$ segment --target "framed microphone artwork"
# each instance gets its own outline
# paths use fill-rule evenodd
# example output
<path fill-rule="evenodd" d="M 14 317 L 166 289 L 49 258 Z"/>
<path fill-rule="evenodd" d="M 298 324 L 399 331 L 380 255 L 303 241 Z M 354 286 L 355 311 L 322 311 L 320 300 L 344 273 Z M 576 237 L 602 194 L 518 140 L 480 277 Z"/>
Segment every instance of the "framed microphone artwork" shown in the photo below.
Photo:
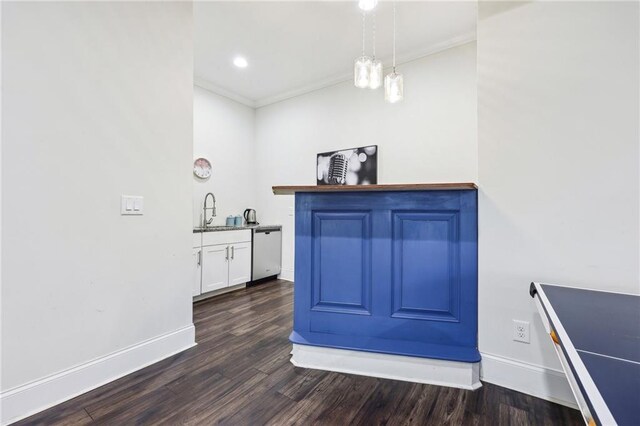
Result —
<path fill-rule="evenodd" d="M 322 153 L 317 154 L 317 185 L 368 185 L 377 184 L 377 165 L 378 145 L 369 146 Z"/>

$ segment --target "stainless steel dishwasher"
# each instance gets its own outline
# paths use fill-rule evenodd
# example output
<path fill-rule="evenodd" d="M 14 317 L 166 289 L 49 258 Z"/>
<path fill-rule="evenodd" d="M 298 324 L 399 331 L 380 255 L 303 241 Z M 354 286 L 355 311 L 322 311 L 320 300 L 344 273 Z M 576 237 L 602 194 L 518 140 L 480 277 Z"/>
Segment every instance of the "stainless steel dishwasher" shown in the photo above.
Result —
<path fill-rule="evenodd" d="M 265 278 L 277 276 L 281 271 L 282 249 L 282 226 L 258 226 L 253 228 L 253 244 L 252 248 L 253 252 L 252 261 L 252 282 L 256 282 Z"/>

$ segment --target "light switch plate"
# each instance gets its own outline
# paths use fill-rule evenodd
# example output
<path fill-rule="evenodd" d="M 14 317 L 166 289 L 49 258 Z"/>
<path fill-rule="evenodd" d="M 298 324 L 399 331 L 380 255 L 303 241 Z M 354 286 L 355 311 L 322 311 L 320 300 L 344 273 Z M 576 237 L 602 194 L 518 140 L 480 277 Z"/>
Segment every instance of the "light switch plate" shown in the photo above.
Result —
<path fill-rule="evenodd" d="M 144 197 L 140 196 L 135 196 L 121 195 L 121 215 L 142 215 L 144 210 Z"/>

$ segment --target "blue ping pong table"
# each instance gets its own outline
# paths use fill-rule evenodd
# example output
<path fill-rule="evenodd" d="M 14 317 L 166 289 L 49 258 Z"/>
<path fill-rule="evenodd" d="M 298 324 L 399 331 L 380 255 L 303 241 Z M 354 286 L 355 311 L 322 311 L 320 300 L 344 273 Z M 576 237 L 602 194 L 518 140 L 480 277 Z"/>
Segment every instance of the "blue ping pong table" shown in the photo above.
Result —
<path fill-rule="evenodd" d="M 535 301 L 546 330 L 551 338 L 579 407 L 587 425 L 640 425 L 640 296 L 537 283 L 531 283 L 529 291 Z"/>

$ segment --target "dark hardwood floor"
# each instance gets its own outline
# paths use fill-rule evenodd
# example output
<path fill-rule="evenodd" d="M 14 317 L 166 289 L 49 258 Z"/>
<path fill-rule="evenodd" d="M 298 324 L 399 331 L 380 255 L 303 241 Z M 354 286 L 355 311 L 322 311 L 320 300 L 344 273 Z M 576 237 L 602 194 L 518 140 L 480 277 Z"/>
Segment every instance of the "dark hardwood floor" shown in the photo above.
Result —
<path fill-rule="evenodd" d="M 290 345 L 288 338 L 292 325 L 292 284 L 284 281 L 274 281 L 198 303 L 194 306 L 197 346 L 22 421 L 17 424 L 77 425 L 93 423 L 118 425 L 139 424 L 174 424 L 283 425 L 287 424 L 368 425 L 388 424 L 393 425 L 459 424 L 500 425 L 536 425 L 583 424 L 578 411 L 489 384 L 474 392 L 450 388 L 297 368 L 289 362 Z"/>

